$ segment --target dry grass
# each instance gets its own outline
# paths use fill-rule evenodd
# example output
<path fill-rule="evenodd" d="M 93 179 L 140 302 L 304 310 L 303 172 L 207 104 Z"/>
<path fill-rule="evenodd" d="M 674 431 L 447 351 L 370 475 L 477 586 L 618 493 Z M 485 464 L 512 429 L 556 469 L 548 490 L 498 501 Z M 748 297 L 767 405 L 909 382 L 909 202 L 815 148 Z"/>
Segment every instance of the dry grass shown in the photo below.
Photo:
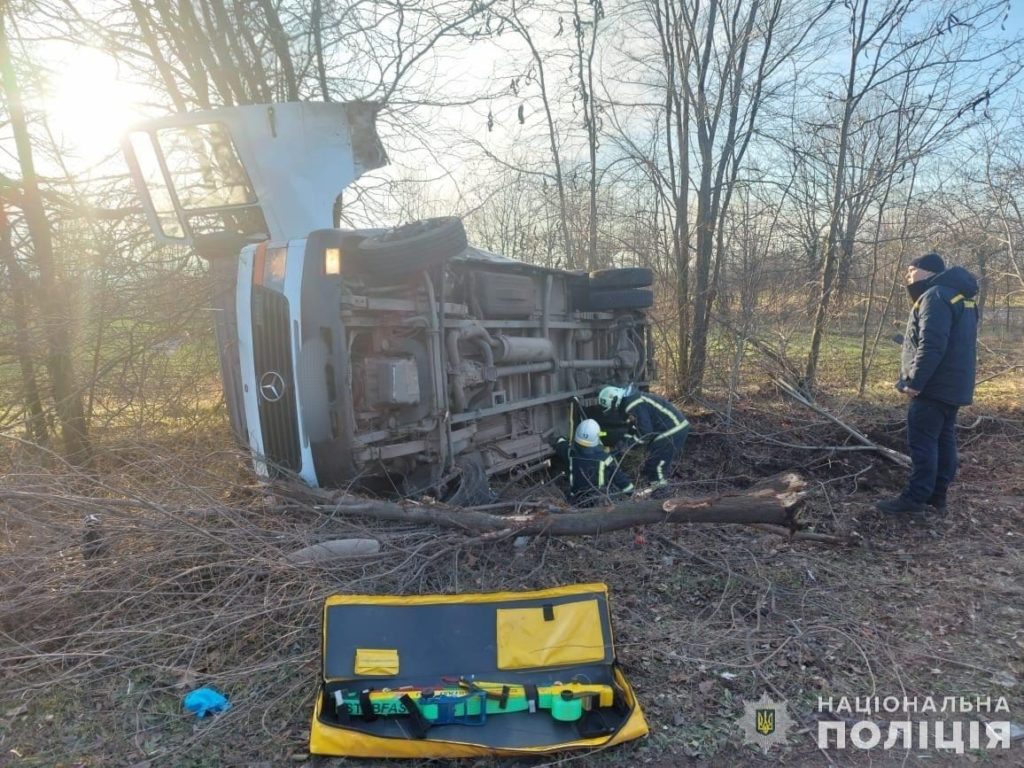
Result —
<path fill-rule="evenodd" d="M 48 765 L 57 758 L 89 758 L 94 749 L 97 766 L 151 759 L 154 765 L 201 765 L 209 744 L 241 728 L 252 739 L 303 750 L 304 737 L 291 732 L 306 716 L 317 665 L 319 612 L 324 597 L 336 591 L 432 591 L 452 588 L 425 567 L 449 548 L 449 539 L 434 532 L 396 529 L 369 532 L 356 521 L 314 515 L 248 486 L 248 472 L 236 454 L 180 455 L 134 447 L 105 457 L 100 472 L 41 471 L 11 475 L 0 494 L 4 523 L 0 632 L 8 718 L 36 722 L 27 742 L 3 744 L 23 754 L 26 764 Z M 281 556 L 323 537 L 374 535 L 385 545 L 385 556 L 323 568 L 289 566 Z M 191 722 L 178 713 L 182 693 L 201 684 L 213 684 L 232 694 L 233 713 L 192 733 Z M 89 515 L 97 516 L 99 543 L 86 544 Z M 81 743 L 82 733 L 100 724 L 98 741 Z"/>
<path fill-rule="evenodd" d="M 89 475 L 66 468 L 34 469 L 23 455 L 0 489 L 0 690 L 0 766 L 278 766 L 305 760 L 309 718 L 318 671 L 320 610 L 329 593 L 443 593 L 530 588 L 597 580 L 610 584 L 619 654 L 653 726 L 649 739 L 578 760 L 580 765 L 777 765 L 742 744 L 735 722 L 745 699 L 783 695 L 803 725 L 783 756 L 788 765 L 826 764 L 813 744 L 816 696 L 977 694 L 1008 697 L 1012 719 L 1024 720 L 1024 597 L 1022 423 L 1020 413 L 974 410 L 985 418 L 962 434 L 965 464 L 951 516 L 943 526 L 902 528 L 884 524 L 869 510 L 874 498 L 897 491 L 903 473 L 870 453 L 825 450 L 845 440 L 836 429 L 767 395 L 738 403 L 728 421 L 711 408 L 699 415 L 678 485 L 681 492 L 741 486 L 782 469 L 801 467 L 816 484 L 803 521 L 819 530 L 857 535 L 863 546 L 842 550 L 788 541 L 748 528 L 650 528 L 643 547 L 628 532 L 580 539 L 535 539 L 526 547 L 449 532 L 379 524 L 314 511 L 300 499 L 272 495 L 253 485 L 245 462 L 219 431 L 163 444 L 112 444 Z M 344 536 L 371 536 L 382 540 L 381 555 L 323 566 L 289 566 L 282 556 L 311 542 Z M 845 416 L 893 447 L 900 448 L 901 413 L 891 408 L 846 406 Z M 180 712 L 181 696 L 198 685 L 213 685 L 230 695 L 232 710 L 200 723 Z M 836 753 L 839 765 L 917 763 L 915 753 Z M 86 560 L 82 541 L 88 515 L 98 516 L 102 556 Z M 973 756 L 988 763 L 1021 764 L 1020 744 L 1013 755 Z M 506 489 L 508 496 L 557 493 L 551 487 Z"/>

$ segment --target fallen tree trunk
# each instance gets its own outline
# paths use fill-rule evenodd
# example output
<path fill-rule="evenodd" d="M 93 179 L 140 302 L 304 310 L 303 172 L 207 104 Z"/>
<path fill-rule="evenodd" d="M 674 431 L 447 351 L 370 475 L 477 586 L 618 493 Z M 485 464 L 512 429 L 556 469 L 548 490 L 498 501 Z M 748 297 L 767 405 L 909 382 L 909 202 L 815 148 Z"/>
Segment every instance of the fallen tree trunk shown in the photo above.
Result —
<path fill-rule="evenodd" d="M 453 508 L 441 504 L 429 505 L 368 500 L 345 495 L 335 496 L 332 504 L 319 504 L 315 507 L 320 511 L 384 520 L 426 524 L 467 531 L 513 533 L 519 535 L 545 534 L 555 536 L 589 535 L 659 523 L 693 523 L 744 524 L 759 523 L 792 527 L 794 515 L 804 497 L 806 482 L 796 473 L 785 473 L 766 480 L 745 491 L 697 498 L 630 499 L 609 507 L 583 510 L 562 510 L 556 507 L 511 515 L 498 515 L 479 510 Z"/>

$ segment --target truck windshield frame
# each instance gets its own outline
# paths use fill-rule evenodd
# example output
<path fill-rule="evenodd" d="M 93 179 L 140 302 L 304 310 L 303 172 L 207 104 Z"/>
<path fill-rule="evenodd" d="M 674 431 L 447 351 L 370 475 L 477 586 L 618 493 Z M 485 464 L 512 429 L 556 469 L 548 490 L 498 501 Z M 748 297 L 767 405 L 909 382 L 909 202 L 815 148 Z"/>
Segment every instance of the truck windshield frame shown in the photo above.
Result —
<path fill-rule="evenodd" d="M 242 162 L 228 125 L 217 121 L 134 131 L 129 136 L 130 161 L 134 164 L 159 231 L 166 239 L 184 243 L 207 231 L 246 229 L 266 230 L 265 224 L 254 187 Z"/>
<path fill-rule="evenodd" d="M 166 238 L 182 242 L 186 241 L 186 232 L 178 210 L 177 200 L 173 190 L 168 183 L 163 159 L 152 132 L 144 130 L 129 133 L 130 161 L 136 168 L 142 183 L 137 191 L 146 197 L 160 232 Z"/>
<path fill-rule="evenodd" d="M 218 121 L 200 124 L 162 128 L 156 131 L 156 142 L 166 169 L 168 186 L 173 190 L 181 209 L 185 211 L 206 211 L 250 206 L 258 202 L 251 182 L 245 170 L 227 125 Z"/>

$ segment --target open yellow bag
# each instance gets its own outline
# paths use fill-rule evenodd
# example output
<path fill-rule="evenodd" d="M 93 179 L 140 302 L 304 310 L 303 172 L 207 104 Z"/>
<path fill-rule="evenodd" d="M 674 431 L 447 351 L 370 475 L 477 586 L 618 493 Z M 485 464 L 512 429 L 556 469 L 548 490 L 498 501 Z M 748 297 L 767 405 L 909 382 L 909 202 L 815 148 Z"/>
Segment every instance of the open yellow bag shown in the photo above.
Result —
<path fill-rule="evenodd" d="M 326 600 L 323 619 L 322 676 L 312 720 L 309 752 L 320 755 L 371 757 L 460 757 L 537 754 L 574 749 L 595 749 L 642 737 L 649 730 L 632 690 L 615 660 L 607 590 L 605 584 L 584 584 L 537 591 L 457 595 L 399 596 L 335 595 Z"/>

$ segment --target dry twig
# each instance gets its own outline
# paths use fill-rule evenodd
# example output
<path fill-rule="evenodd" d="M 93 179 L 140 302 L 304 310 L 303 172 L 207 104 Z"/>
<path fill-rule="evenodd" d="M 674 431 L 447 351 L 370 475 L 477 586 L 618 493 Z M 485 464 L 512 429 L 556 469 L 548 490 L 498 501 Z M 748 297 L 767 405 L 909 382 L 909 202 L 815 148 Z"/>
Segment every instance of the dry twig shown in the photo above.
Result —
<path fill-rule="evenodd" d="M 858 441 L 876 451 L 887 459 L 904 467 L 911 467 L 911 460 L 907 455 L 873 442 L 862 433 L 839 419 L 811 401 L 792 386 L 781 379 L 776 378 L 772 380 L 788 395 L 801 404 L 826 418 L 841 427 Z"/>

